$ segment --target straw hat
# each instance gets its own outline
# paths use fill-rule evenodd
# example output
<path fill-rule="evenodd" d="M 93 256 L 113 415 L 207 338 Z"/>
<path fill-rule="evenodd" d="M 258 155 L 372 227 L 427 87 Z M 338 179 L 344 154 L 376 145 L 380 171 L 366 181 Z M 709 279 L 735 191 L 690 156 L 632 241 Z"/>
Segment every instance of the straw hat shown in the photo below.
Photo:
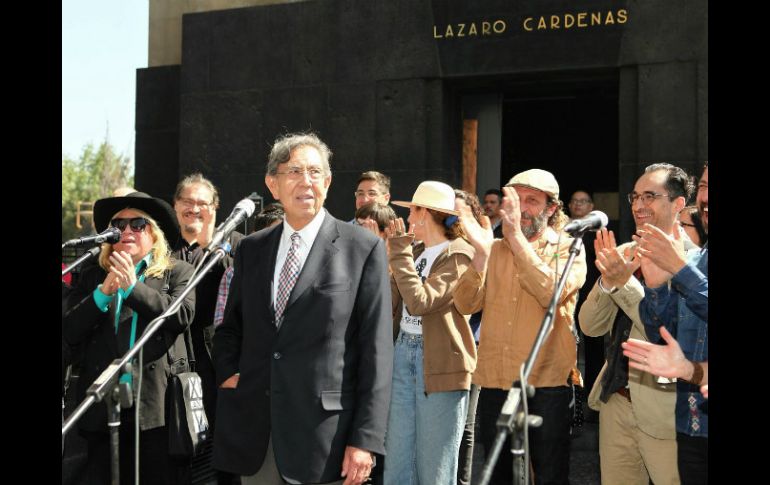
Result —
<path fill-rule="evenodd" d="M 403 207 L 418 206 L 427 208 L 454 215 L 459 215 L 458 211 L 454 210 L 455 200 L 455 193 L 451 186 L 441 182 L 435 181 L 424 181 L 418 187 L 415 192 L 411 201 L 391 201 L 392 204 Z"/>

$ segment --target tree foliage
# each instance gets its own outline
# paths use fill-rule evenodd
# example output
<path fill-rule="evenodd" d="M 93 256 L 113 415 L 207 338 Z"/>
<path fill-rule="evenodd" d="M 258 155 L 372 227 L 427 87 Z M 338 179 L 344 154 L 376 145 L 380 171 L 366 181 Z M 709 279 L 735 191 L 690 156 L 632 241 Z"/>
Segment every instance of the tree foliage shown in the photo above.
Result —
<path fill-rule="evenodd" d="M 76 226 L 77 213 L 79 205 L 82 210 L 92 210 L 89 205 L 84 206 L 80 203 L 89 204 L 100 198 L 110 196 L 113 190 L 120 187 L 133 185 L 133 164 L 128 157 L 116 152 L 114 147 L 106 139 L 97 147 L 90 143 L 84 147 L 83 151 L 78 159 L 72 159 L 66 156 L 62 156 L 62 241 L 72 238 L 93 233 L 91 214 L 81 214 L 81 229 Z"/>

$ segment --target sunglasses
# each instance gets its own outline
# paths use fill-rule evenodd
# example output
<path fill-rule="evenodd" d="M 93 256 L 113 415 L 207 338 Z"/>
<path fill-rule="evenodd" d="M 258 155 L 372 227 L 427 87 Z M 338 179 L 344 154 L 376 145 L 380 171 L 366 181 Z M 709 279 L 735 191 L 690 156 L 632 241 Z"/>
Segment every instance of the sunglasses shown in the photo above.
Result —
<path fill-rule="evenodd" d="M 136 217 L 134 218 L 115 218 L 110 221 L 110 226 L 117 228 L 122 232 L 124 231 L 127 226 L 130 226 L 131 230 L 136 233 L 144 231 L 145 227 L 150 223 L 146 218 L 142 217 Z"/>

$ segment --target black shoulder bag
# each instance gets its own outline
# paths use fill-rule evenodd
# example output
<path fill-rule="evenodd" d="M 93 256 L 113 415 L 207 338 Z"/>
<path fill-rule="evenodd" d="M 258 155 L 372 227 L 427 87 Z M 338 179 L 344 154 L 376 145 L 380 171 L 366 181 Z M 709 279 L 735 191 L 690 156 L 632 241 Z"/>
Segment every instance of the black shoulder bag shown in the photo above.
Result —
<path fill-rule="evenodd" d="M 173 456 L 187 457 L 194 456 L 202 451 L 204 441 L 209 437 L 209 426 L 204 407 L 201 377 L 195 371 L 195 360 L 189 327 L 185 330 L 185 344 L 189 358 L 190 370 L 186 372 L 175 365 L 171 352 L 172 345 L 167 352 L 171 368 L 166 395 L 167 414 L 166 419 L 169 435 L 169 454 Z"/>

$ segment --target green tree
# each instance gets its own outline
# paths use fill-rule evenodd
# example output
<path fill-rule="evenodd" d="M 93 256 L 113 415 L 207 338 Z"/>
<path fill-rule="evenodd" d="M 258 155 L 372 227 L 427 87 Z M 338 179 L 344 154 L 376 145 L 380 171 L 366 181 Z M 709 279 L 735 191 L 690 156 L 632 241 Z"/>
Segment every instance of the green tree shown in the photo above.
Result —
<path fill-rule="evenodd" d="M 62 241 L 72 238 L 93 233 L 90 214 L 81 215 L 81 228 L 77 227 L 76 222 L 79 202 L 92 203 L 96 200 L 110 195 L 112 191 L 120 186 L 133 186 L 133 163 L 128 157 L 116 152 L 113 146 L 106 139 L 97 147 L 90 143 L 85 146 L 82 153 L 78 159 L 73 159 L 66 156 L 62 156 Z M 90 206 L 80 207 L 90 211 Z"/>

